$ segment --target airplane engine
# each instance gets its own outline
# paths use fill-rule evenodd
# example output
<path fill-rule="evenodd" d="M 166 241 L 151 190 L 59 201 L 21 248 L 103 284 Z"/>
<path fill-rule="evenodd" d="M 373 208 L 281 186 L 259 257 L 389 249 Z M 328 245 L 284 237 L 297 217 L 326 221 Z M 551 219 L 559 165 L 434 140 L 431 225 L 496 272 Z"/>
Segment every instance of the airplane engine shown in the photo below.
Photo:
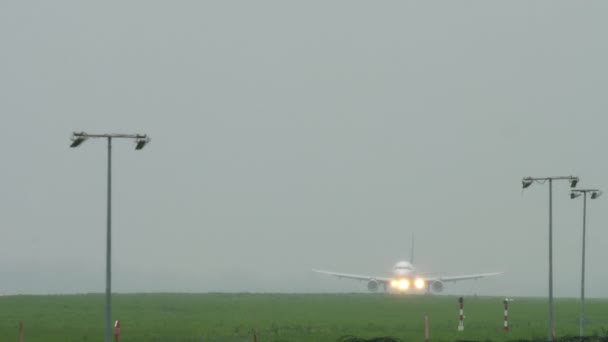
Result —
<path fill-rule="evenodd" d="M 377 280 L 373 279 L 371 279 L 368 283 L 367 287 L 370 292 L 376 292 L 378 290 L 379 284 Z"/>
<path fill-rule="evenodd" d="M 432 283 L 430 286 L 432 291 L 436 293 L 438 293 L 442 292 L 444 288 L 444 283 L 438 280 L 433 282 Z"/>

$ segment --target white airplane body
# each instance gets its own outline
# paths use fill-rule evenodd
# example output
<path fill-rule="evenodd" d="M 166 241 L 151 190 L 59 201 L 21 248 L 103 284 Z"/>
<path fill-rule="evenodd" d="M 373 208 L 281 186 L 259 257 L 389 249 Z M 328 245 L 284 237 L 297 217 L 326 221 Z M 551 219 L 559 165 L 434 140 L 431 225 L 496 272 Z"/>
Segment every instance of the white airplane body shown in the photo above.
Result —
<path fill-rule="evenodd" d="M 402 293 L 410 291 L 423 291 L 437 293 L 443 292 L 444 287 L 444 283 L 464 280 L 477 279 L 492 276 L 496 276 L 502 274 L 502 272 L 485 273 L 450 276 L 429 277 L 422 273 L 417 273 L 413 265 L 408 261 L 400 261 L 393 266 L 392 276 L 378 276 L 362 275 L 342 273 L 320 270 L 312 270 L 315 272 L 335 276 L 339 278 L 344 278 L 364 281 L 368 281 L 368 290 L 375 293 L 382 286 L 385 292 L 397 292 Z"/>
<path fill-rule="evenodd" d="M 312 270 L 315 272 L 332 276 L 363 281 L 367 281 L 369 291 L 376 292 L 382 286 L 385 292 L 393 292 L 404 293 L 410 291 L 425 291 L 428 293 L 439 293 L 443 291 L 444 287 L 444 283 L 483 278 L 502 274 L 502 272 L 485 273 L 461 275 L 449 276 L 434 276 L 429 277 L 430 273 L 421 273 L 417 272 L 413 264 L 413 257 L 414 245 L 412 240 L 412 253 L 410 261 L 400 261 L 395 264 L 392 269 L 392 274 L 389 276 L 378 276 L 362 275 L 342 273 L 320 270 Z"/>

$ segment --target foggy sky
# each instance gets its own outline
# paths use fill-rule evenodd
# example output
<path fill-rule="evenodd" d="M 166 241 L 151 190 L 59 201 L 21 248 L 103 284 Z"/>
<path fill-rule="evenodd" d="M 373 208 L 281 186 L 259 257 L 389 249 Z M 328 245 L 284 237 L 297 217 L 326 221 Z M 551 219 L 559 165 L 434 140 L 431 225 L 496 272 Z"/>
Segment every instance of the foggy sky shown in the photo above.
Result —
<path fill-rule="evenodd" d="M 340 280 L 311 273 L 313 268 L 353 273 L 385 275 L 396 261 L 409 258 L 411 234 L 416 233 L 416 266 L 422 271 L 452 274 L 505 271 L 504 277 L 446 285 L 447 293 L 546 296 L 547 287 L 548 186 L 535 184 L 522 193 L 522 176 L 578 175 L 581 186 L 608 190 L 608 162 L 605 157 L 606 113 L 608 3 L 601 1 L 449 1 L 417 2 L 395 1 L 216 2 L 180 1 L 37 2 L 6 1 L 0 2 L 0 139 L 2 191 L 0 197 L 0 294 L 103 292 L 105 265 L 106 144 L 102 141 L 89 140 L 75 150 L 68 147 L 72 131 L 150 134 L 152 141 L 143 151 L 135 151 L 131 141 L 115 141 L 113 159 L 114 292 L 175 291 L 329 292 L 367 290 L 364 282 Z M 554 183 L 554 252 L 556 296 L 575 297 L 579 295 L 582 200 L 570 201 L 566 182 Z M 588 202 L 587 296 L 608 297 L 606 198 Z"/>

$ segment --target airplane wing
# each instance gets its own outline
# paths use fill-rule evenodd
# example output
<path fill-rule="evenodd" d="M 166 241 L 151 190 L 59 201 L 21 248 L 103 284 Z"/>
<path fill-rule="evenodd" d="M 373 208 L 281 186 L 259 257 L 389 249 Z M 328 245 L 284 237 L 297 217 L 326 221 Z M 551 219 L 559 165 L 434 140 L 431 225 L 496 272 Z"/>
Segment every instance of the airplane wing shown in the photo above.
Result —
<path fill-rule="evenodd" d="M 390 283 L 391 279 L 392 278 L 386 277 L 378 277 L 366 275 L 361 275 L 342 273 L 328 271 L 320 270 L 313 270 L 314 272 L 333 276 L 340 278 L 344 278 L 365 281 L 376 280 L 376 281 L 384 283 Z"/>
<path fill-rule="evenodd" d="M 464 280 L 474 279 L 478 279 L 486 277 L 495 276 L 503 274 L 503 272 L 495 272 L 491 273 L 472 274 L 468 275 L 450 276 L 445 276 L 426 278 L 425 280 L 428 282 L 438 281 L 447 282 L 454 282 Z"/>

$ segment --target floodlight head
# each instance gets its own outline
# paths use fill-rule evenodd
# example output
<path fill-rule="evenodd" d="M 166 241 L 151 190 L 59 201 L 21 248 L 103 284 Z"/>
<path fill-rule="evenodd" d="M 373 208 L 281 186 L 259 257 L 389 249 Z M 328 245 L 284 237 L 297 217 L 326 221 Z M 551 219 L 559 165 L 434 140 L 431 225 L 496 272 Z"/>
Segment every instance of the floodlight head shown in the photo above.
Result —
<path fill-rule="evenodd" d="M 524 189 L 529 187 L 533 182 L 533 180 L 529 178 L 524 178 L 522 181 L 522 188 Z"/>
<path fill-rule="evenodd" d="M 597 191 L 592 192 L 591 197 L 591 199 L 595 199 L 601 196 L 602 195 L 602 191 L 599 190 Z"/>
<path fill-rule="evenodd" d="M 580 196 L 581 194 L 581 192 L 574 192 L 574 191 L 570 193 L 570 198 L 573 199 L 574 199 Z"/>
<path fill-rule="evenodd" d="M 145 135 L 136 139 L 136 150 L 140 150 L 143 149 L 144 146 L 150 142 L 150 139 L 146 136 Z"/>
<path fill-rule="evenodd" d="M 576 187 L 577 184 L 579 180 L 578 177 L 573 177 L 570 181 L 570 187 L 572 188 Z"/>
<path fill-rule="evenodd" d="M 72 148 L 78 147 L 81 144 L 87 139 L 84 132 L 80 132 L 82 133 L 73 133 L 72 142 L 70 146 Z"/>

